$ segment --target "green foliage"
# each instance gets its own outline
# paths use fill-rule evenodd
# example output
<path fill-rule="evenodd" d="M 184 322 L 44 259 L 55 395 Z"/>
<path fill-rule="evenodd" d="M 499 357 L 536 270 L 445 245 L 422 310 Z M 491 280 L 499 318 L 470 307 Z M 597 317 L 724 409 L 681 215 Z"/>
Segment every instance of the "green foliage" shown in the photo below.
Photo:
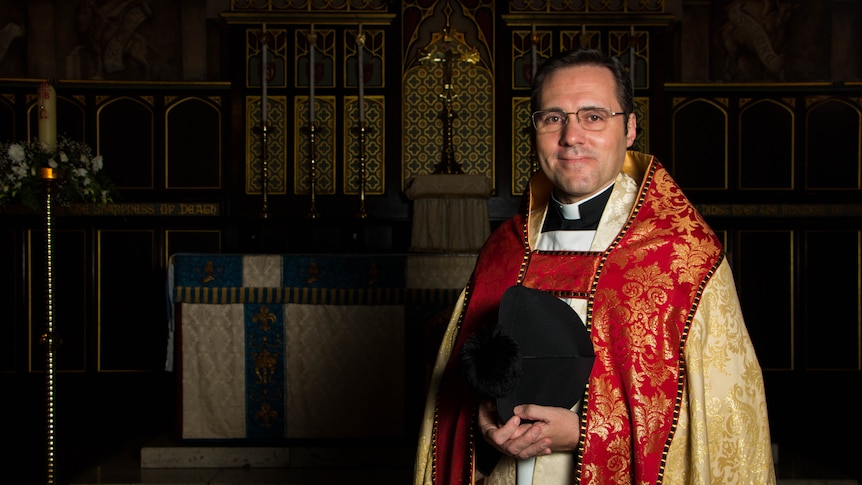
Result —
<path fill-rule="evenodd" d="M 41 210 L 44 201 L 45 181 L 40 173 L 42 168 L 52 168 L 56 177 L 55 201 L 63 206 L 76 202 L 104 204 L 112 203 L 117 190 L 103 172 L 103 159 L 101 155 L 95 157 L 89 146 L 65 137 L 61 137 L 54 152 L 48 151 L 37 141 L 20 143 L 12 142 L 0 143 L 0 209 L 10 202 L 17 202 L 36 210 Z"/>

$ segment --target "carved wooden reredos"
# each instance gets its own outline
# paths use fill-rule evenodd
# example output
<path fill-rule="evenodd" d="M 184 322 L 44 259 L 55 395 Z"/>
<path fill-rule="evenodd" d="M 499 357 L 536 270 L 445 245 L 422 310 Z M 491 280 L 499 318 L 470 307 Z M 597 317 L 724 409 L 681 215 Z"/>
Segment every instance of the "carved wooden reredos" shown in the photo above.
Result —
<path fill-rule="evenodd" d="M 261 35 L 265 25 L 269 34 L 268 83 L 268 191 L 279 206 L 279 196 L 309 195 L 309 32 L 316 25 L 314 77 L 318 129 L 315 141 L 315 191 L 321 198 L 359 194 L 357 39 L 360 24 L 364 35 L 363 80 L 366 122 L 364 191 L 372 199 L 401 192 L 414 176 L 432 171 L 441 158 L 445 137 L 441 116 L 444 95 L 450 95 L 455 114 L 451 148 L 465 172 L 487 175 L 499 196 L 517 196 L 534 168 L 528 135 L 529 87 L 533 66 L 557 51 L 579 46 L 596 47 L 622 59 L 632 69 L 639 121 L 638 149 L 662 152 L 667 139 L 650 129 L 665 108 L 667 82 L 741 83 L 859 81 L 860 60 L 847 49 L 831 49 L 824 40 L 846 32 L 860 13 L 850 2 L 729 0 L 721 2 L 653 1 L 496 2 L 406 1 L 287 2 L 276 0 L 189 1 L 148 0 L 33 2 L 26 6 L 10 1 L 0 45 L 0 77 L 56 79 L 61 87 L 62 110 L 94 86 L 111 87 L 97 106 L 81 101 L 79 116 L 66 115 L 61 130 L 99 139 L 99 148 L 114 158 L 127 158 L 129 145 L 115 136 L 100 136 L 108 116 L 90 122 L 88 112 L 113 103 L 119 85 L 142 107 L 123 115 L 134 124 L 154 127 L 138 163 L 155 166 L 171 165 L 170 153 L 211 153 L 194 169 L 222 174 L 200 188 L 228 189 L 232 196 L 258 196 L 261 192 L 261 142 L 253 130 L 261 121 Z M 212 132 L 191 136 L 187 125 L 183 142 L 201 145 L 177 150 L 154 134 L 159 131 L 172 132 L 170 116 L 158 109 L 161 103 L 181 123 L 194 112 Z M 165 85 L 185 85 L 189 94 L 156 102 Z M 434 50 L 456 54 L 451 61 L 428 56 Z M 10 131 L 19 137 L 32 135 L 11 121 Z M 48 19 L 58 26 L 49 34 L 37 27 Z M 444 69 L 451 70 L 451 84 L 445 82 Z M 223 153 L 210 145 L 220 139 Z M 177 186 L 165 179 L 163 187 Z"/>
<path fill-rule="evenodd" d="M 37 135 L 37 86 L 50 79 L 57 92 L 58 132 L 93 146 L 120 192 L 115 205 L 76 204 L 58 211 L 56 237 L 58 302 L 62 340 L 58 369 L 64 379 L 75 379 L 76 392 L 62 394 L 61 413 L 87 429 L 67 438 L 64 463 L 93 461 L 81 443 L 115 443 L 90 437 L 135 430 L 116 426 L 151 412 L 150 402 L 172 402 L 173 382 L 162 383 L 167 339 L 165 284 L 171 255 L 181 253 L 389 255 L 410 253 L 414 205 L 407 195 L 409 184 L 451 156 L 470 177 L 487 178 L 490 225 L 494 227 L 517 211 L 526 181 L 535 168 L 528 131 L 530 82 L 536 64 L 563 49 L 588 45 L 622 59 L 634 81 L 638 130 L 635 148 L 656 154 L 721 238 L 735 276 L 747 326 L 764 370 L 774 441 L 847 467 L 858 466 L 858 448 L 822 446 L 862 433 L 856 404 L 841 393 L 862 386 L 862 303 L 862 28 L 862 2 L 855 0 L 453 0 L 0 0 L 0 140 L 27 140 Z M 0 402 L 2 415 L 21 415 L 40 375 L 43 229 L 40 215 L 16 205 L 0 212 L 0 374 L 6 395 L 28 397 Z M 799 396 L 817 396 L 843 424 L 818 428 L 818 440 L 799 440 Z M 436 347 L 412 322 L 405 322 L 406 379 L 421 382 L 421 349 Z M 13 462 L 39 456 L 41 421 L 25 419 L 28 432 L 15 437 Z M 405 414 L 425 398 L 419 391 L 405 397 Z M 263 78 L 266 82 L 266 144 L 260 134 L 263 115 Z M 363 99 L 364 138 L 359 137 L 360 95 Z M 313 144 L 310 135 L 312 84 L 315 125 Z M 268 218 L 261 217 L 264 195 L 268 196 Z M 356 218 L 362 201 L 368 218 Z"/>

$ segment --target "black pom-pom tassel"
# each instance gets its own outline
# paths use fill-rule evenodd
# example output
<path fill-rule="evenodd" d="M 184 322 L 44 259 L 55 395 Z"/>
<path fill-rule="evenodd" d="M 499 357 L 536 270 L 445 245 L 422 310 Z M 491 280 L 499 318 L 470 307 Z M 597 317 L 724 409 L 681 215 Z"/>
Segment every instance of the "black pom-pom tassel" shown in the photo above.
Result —
<path fill-rule="evenodd" d="M 463 374 L 469 385 L 480 395 L 491 398 L 497 398 L 505 396 L 513 391 L 521 375 L 522 365 L 517 342 L 511 337 L 498 329 L 483 329 L 466 340 L 459 354 L 459 358 Z"/>

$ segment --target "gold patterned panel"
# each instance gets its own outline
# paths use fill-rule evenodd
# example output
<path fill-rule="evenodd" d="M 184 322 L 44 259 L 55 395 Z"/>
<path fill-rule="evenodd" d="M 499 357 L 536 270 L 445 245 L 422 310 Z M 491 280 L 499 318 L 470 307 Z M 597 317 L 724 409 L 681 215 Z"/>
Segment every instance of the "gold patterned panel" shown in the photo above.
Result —
<path fill-rule="evenodd" d="M 288 185 L 286 162 L 288 154 L 287 142 L 287 96 L 267 96 L 267 116 L 268 120 L 267 135 L 267 161 L 268 177 L 267 190 L 268 194 L 286 194 Z M 261 96 L 247 96 L 245 123 L 246 154 L 245 189 L 246 194 L 262 194 L 262 137 L 259 130 L 262 115 Z"/>
<path fill-rule="evenodd" d="M 470 64 L 465 66 L 466 75 L 470 82 L 465 85 L 460 102 L 463 108 L 456 119 L 456 126 L 454 142 L 456 148 L 462 150 L 461 163 L 466 173 L 483 174 L 490 178 L 493 185 L 494 177 L 495 148 L 494 137 L 495 128 L 494 95 L 494 81 L 493 74 L 482 66 Z"/>
<path fill-rule="evenodd" d="M 534 73 L 543 62 L 552 55 L 552 49 L 551 32 L 539 30 L 533 25 L 531 30 L 513 30 L 512 35 L 512 89 L 530 88 Z"/>
<path fill-rule="evenodd" d="M 428 74 L 424 68 L 420 67 L 411 69 L 405 73 L 403 84 L 402 119 L 404 120 L 402 150 L 402 188 L 406 187 L 407 181 L 416 173 L 428 173 L 432 171 L 434 166 L 439 160 L 442 143 L 442 132 L 439 120 L 440 107 L 437 99 L 438 81 Z"/>
<path fill-rule="evenodd" d="M 655 14 L 665 12 L 665 0 L 620 0 L 616 1 L 598 0 L 571 0 L 563 2 L 556 0 L 532 0 L 530 1 L 508 1 L 510 13 L 538 13 L 543 12 L 559 14 L 584 13 L 611 13 L 615 14 L 624 13 Z"/>
<path fill-rule="evenodd" d="M 330 12 L 337 11 L 352 12 L 373 10 L 386 11 L 390 2 L 383 0 L 361 0 L 341 1 L 297 0 L 230 0 L 230 11 L 243 12 L 302 12 L 325 11 Z"/>
<path fill-rule="evenodd" d="M 601 31 L 589 30 L 586 24 L 581 24 L 579 29 L 575 30 L 564 30 L 560 32 L 560 50 L 565 51 L 580 48 L 590 48 L 598 50 L 602 50 L 602 40 Z"/>
<path fill-rule="evenodd" d="M 336 98 L 332 96 L 315 96 L 315 141 L 314 145 L 315 179 L 315 194 L 335 194 L 335 189 L 336 115 Z M 296 96 L 294 104 L 294 140 L 294 193 L 299 194 L 311 194 L 311 165 L 312 157 L 309 127 L 309 96 Z"/>
<path fill-rule="evenodd" d="M 628 31 L 621 31 L 613 30 L 609 32 L 609 56 L 618 57 L 629 70 L 632 80 L 633 87 L 637 89 L 649 89 L 649 31 L 636 31 L 633 25 Z"/>
<path fill-rule="evenodd" d="M 342 190 L 344 194 L 358 194 L 360 190 L 360 171 L 364 160 L 364 185 L 363 189 L 366 194 L 383 195 L 385 188 L 385 173 L 384 169 L 385 151 L 385 96 L 368 95 L 368 88 L 376 89 L 385 87 L 385 30 L 364 28 L 361 24 L 355 29 L 344 30 L 345 41 L 343 49 L 343 85 L 349 90 L 358 94 L 344 97 L 342 121 L 342 133 L 344 134 L 343 151 Z M 359 124 L 361 118 L 366 123 L 361 146 Z M 364 108 L 360 114 L 358 100 L 360 91 L 364 100 Z M 360 41 L 363 47 L 360 52 Z"/>
<path fill-rule="evenodd" d="M 287 30 L 274 28 L 266 28 L 267 40 L 267 64 L 266 68 L 268 88 L 287 88 L 286 74 L 287 58 Z M 247 88 L 262 88 L 263 62 L 263 45 L 262 41 L 263 27 L 258 29 L 246 29 L 246 75 L 245 80 Z"/>
<path fill-rule="evenodd" d="M 402 190 L 417 175 L 438 171 L 446 173 L 460 170 L 467 174 L 482 174 L 494 182 L 495 132 L 494 94 L 494 25 L 488 19 L 494 18 L 495 3 L 486 1 L 471 3 L 409 0 L 402 3 L 402 88 L 401 99 L 403 124 L 402 133 Z"/>
<path fill-rule="evenodd" d="M 512 167 L 512 184 L 510 188 L 512 195 L 520 195 L 525 189 L 530 178 L 537 168 L 531 137 L 532 128 L 530 118 L 531 110 L 529 97 L 514 97 L 512 100 L 511 117 L 513 121 L 511 134 L 513 158 Z"/>
<path fill-rule="evenodd" d="M 311 56 L 314 55 L 314 88 L 335 88 L 336 46 L 336 31 L 332 29 L 318 29 L 313 24 L 307 29 L 299 29 L 295 31 L 295 87 L 311 88 L 309 81 L 311 72 L 310 68 Z M 314 36 L 313 43 L 308 42 L 313 32 Z"/>
<path fill-rule="evenodd" d="M 363 58 L 363 83 L 365 88 L 385 88 L 385 31 L 377 29 L 371 29 L 363 28 L 364 46 L 362 54 Z M 349 89 L 355 89 L 359 86 L 357 74 L 358 70 L 358 54 L 357 41 L 358 29 L 343 31 L 348 40 L 344 45 L 343 60 L 344 64 L 343 71 L 343 85 Z"/>
<path fill-rule="evenodd" d="M 453 85 L 456 96 L 452 104 L 456 116 L 453 123 L 453 146 L 456 162 L 460 164 L 465 174 L 484 174 L 494 181 L 494 147 L 493 74 L 483 66 L 456 64 L 453 68 Z M 444 129 L 441 114 L 444 108 L 440 98 L 442 86 L 440 73 L 420 65 L 405 72 L 403 95 L 403 118 L 405 122 L 402 147 L 402 188 L 406 187 L 408 181 L 417 175 L 431 173 L 443 155 Z"/>
<path fill-rule="evenodd" d="M 385 173 L 384 169 L 385 151 L 383 127 L 385 127 L 385 96 L 364 96 L 366 107 L 365 111 L 366 127 L 364 137 L 365 175 L 365 194 L 380 195 L 384 194 L 385 184 Z M 361 160 L 360 137 L 358 122 L 358 96 L 346 96 L 344 100 L 343 129 L 346 138 L 343 146 L 344 154 L 343 187 L 343 194 L 356 194 L 360 192 L 359 181 Z"/>

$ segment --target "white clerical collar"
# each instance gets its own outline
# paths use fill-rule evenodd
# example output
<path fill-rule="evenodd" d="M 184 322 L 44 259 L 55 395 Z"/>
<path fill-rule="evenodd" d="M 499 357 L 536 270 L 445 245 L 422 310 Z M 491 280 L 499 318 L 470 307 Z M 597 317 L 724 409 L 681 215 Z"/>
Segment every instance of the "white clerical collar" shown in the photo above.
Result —
<path fill-rule="evenodd" d="M 560 202 L 555 196 L 554 192 L 552 190 L 551 197 L 552 203 L 556 204 L 564 218 L 572 220 L 581 218 L 579 206 L 601 195 L 614 184 L 614 180 L 607 185 L 593 195 L 585 199 L 572 203 L 568 203 L 568 204 Z"/>

